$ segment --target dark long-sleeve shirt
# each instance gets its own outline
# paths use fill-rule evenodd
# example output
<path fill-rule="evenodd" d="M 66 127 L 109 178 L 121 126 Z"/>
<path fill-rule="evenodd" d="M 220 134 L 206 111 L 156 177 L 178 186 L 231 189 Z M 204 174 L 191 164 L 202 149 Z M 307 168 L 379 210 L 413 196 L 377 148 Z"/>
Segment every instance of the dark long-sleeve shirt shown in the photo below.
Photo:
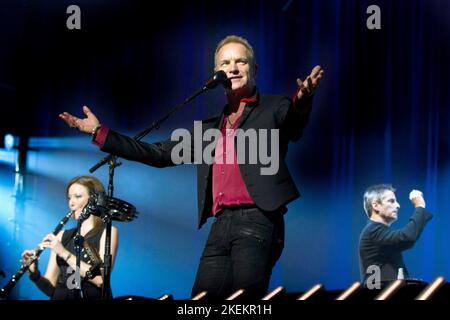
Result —
<path fill-rule="evenodd" d="M 402 228 L 397 230 L 393 230 L 388 226 L 380 222 L 369 221 L 361 233 L 359 243 L 359 255 L 361 278 L 364 284 L 366 284 L 367 279 L 372 273 L 367 273 L 367 268 L 372 265 L 379 266 L 381 273 L 381 282 L 386 282 L 397 278 L 398 268 L 403 268 L 405 278 L 409 277 L 408 271 L 403 259 L 402 252 L 414 246 L 427 222 L 434 216 L 425 209 L 419 206 L 410 218 L 409 222 Z"/>

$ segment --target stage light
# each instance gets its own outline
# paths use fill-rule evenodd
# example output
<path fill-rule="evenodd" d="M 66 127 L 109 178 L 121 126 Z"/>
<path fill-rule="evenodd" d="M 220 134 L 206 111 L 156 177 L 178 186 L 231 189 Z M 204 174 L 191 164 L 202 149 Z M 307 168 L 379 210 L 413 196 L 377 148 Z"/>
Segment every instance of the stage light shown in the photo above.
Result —
<path fill-rule="evenodd" d="M 166 294 L 157 299 L 160 300 L 164 300 L 162 301 L 167 300 L 173 300 L 173 296 L 170 294 Z"/>
<path fill-rule="evenodd" d="M 360 282 L 355 282 L 347 289 L 334 300 L 336 300 L 342 301 L 340 300 L 345 300 L 348 298 L 360 289 L 361 289 L 362 286 Z"/>
<path fill-rule="evenodd" d="M 386 300 L 388 299 L 400 289 L 403 285 L 405 281 L 400 279 L 394 281 L 381 292 L 374 300 Z"/>
<path fill-rule="evenodd" d="M 282 293 L 283 291 L 284 293 L 284 287 L 280 286 L 278 287 L 261 299 L 262 300 L 269 300 L 278 295 Z"/>
<path fill-rule="evenodd" d="M 203 298 L 207 295 L 207 291 L 203 291 L 201 292 L 192 298 L 191 300 L 199 300 Z"/>
<path fill-rule="evenodd" d="M 306 300 L 319 291 L 324 288 L 323 284 L 316 284 L 307 291 L 296 300 Z"/>
<path fill-rule="evenodd" d="M 14 146 L 16 141 L 15 137 L 11 134 L 6 134 L 4 137 L 4 145 L 5 149 L 9 151 L 9 150 L 13 149 Z"/>
<path fill-rule="evenodd" d="M 437 278 L 424 289 L 415 299 L 416 300 L 430 300 L 431 298 L 445 282 L 446 282 L 444 277 L 441 276 Z"/>
<path fill-rule="evenodd" d="M 228 300 L 234 300 L 243 294 L 245 291 L 244 289 L 240 289 L 238 290 L 227 298 L 225 299 Z"/>

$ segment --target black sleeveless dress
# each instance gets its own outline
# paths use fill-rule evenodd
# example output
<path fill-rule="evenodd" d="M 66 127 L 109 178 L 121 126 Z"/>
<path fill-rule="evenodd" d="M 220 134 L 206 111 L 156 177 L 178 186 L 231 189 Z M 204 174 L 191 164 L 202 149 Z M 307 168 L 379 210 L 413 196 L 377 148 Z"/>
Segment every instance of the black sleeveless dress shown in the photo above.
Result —
<path fill-rule="evenodd" d="M 73 289 L 75 285 L 75 272 L 63 259 L 57 256 L 57 264 L 60 268 L 60 272 L 51 300 L 72 300 L 76 299 L 75 293 Z M 102 288 L 97 286 L 86 279 L 81 278 L 81 284 L 83 299 L 94 300 L 98 300 L 102 298 Z M 76 257 L 74 238 L 76 234 L 76 228 L 65 230 L 62 236 L 62 243 L 66 249 L 72 253 Z M 104 226 L 97 234 L 85 240 L 90 243 L 90 247 L 98 253 L 100 245 L 100 240 L 104 230 Z M 85 248 L 83 248 L 81 254 L 81 260 L 89 264 L 92 263 L 91 258 L 87 253 Z"/>

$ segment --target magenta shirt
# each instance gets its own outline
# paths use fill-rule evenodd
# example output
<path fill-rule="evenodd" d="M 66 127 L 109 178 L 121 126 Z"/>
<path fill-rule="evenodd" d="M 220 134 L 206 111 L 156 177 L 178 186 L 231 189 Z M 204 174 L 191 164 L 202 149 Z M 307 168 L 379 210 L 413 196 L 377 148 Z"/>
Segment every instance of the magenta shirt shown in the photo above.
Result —
<path fill-rule="evenodd" d="M 241 118 L 237 119 L 231 129 L 226 129 L 227 117 L 225 115 L 221 130 L 221 135 L 216 145 L 215 152 L 215 158 L 212 170 L 212 191 L 213 201 L 212 214 L 215 215 L 224 207 L 244 205 L 253 205 L 254 201 L 249 194 L 241 174 L 237 160 L 236 150 L 234 144 L 235 131 Z M 256 102 L 257 98 L 249 98 L 247 99 L 241 99 L 241 102 Z"/>
<path fill-rule="evenodd" d="M 100 148 L 102 148 L 104 144 L 109 131 L 109 128 L 105 127 L 107 126 L 102 125 L 99 130 L 98 130 L 94 140 L 92 142 Z"/>

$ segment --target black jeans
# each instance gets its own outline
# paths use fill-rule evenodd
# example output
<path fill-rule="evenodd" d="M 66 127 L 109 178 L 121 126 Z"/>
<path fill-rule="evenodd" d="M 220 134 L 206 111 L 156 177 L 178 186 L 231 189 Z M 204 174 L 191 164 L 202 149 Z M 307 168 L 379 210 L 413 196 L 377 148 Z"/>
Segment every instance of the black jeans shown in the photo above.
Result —
<path fill-rule="evenodd" d="M 273 267 L 279 258 L 284 247 L 284 215 L 286 208 L 281 209 L 274 212 L 264 212 L 257 208 L 238 208 L 223 209 L 212 225 L 200 262 L 192 292 L 192 297 L 204 290 L 208 292 L 207 297 L 211 299 L 223 299 L 240 289 L 245 289 L 245 298 L 254 299 L 261 299 L 267 292 Z"/>

